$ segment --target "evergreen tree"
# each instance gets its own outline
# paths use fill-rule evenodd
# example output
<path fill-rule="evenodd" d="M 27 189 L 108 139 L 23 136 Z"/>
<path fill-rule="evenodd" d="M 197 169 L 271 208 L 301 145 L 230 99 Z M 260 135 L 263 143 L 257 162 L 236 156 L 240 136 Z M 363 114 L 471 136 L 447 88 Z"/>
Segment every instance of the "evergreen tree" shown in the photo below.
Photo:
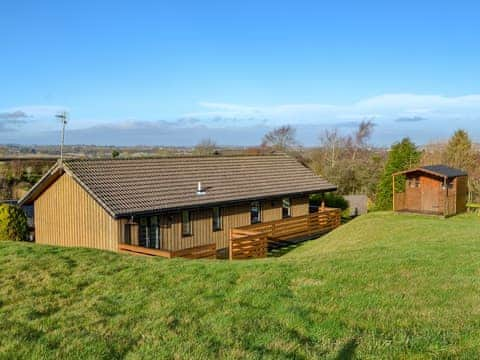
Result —
<path fill-rule="evenodd" d="M 476 165 L 477 163 L 477 155 L 472 145 L 472 142 L 468 134 L 465 130 L 459 129 L 452 136 L 449 140 L 444 155 L 445 163 L 450 166 L 461 169 L 469 173 L 468 186 L 468 198 L 470 202 L 478 195 L 480 188 L 478 180 L 475 179 L 478 169 Z"/>
<path fill-rule="evenodd" d="M 392 199 L 393 195 L 392 188 L 392 174 L 396 172 L 403 171 L 418 165 L 421 155 L 416 146 L 409 138 L 404 138 L 401 142 L 393 144 L 390 150 L 383 174 L 377 187 L 376 206 L 375 206 L 377 210 L 392 210 Z M 397 191 L 402 191 L 405 186 L 405 178 L 399 175 L 396 179 L 395 187 Z"/>
<path fill-rule="evenodd" d="M 447 145 L 444 156 L 446 164 L 453 167 L 461 169 L 468 172 L 475 166 L 476 156 L 472 146 L 472 142 L 467 132 L 461 129 L 456 131 L 450 139 Z"/>

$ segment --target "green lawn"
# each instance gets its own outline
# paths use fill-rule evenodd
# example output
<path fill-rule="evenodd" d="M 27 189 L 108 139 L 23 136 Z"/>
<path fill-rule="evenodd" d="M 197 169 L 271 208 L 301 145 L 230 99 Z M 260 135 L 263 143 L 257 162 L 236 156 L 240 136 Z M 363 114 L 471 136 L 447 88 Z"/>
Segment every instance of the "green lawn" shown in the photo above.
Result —
<path fill-rule="evenodd" d="M 231 358 L 362 358 L 478 358 L 480 352 L 480 217 L 464 215 L 448 219 L 386 213 L 375 213 L 357 219 L 324 237 L 306 244 L 282 257 L 240 262 L 168 260 L 138 257 L 85 249 L 67 249 L 21 243 L 5 242 L 0 244 L 0 358 L 157 358 L 161 357 L 196 358 L 224 357 Z"/>

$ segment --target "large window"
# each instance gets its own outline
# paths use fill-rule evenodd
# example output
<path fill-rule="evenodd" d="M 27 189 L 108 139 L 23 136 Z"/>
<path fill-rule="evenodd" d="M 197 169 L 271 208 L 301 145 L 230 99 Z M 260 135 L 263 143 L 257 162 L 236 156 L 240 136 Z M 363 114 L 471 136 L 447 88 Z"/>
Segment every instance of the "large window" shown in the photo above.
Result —
<path fill-rule="evenodd" d="M 212 210 L 212 225 L 213 231 L 218 231 L 222 229 L 222 224 L 221 209 L 218 207 L 214 207 Z"/>
<path fill-rule="evenodd" d="M 259 201 L 255 201 L 251 203 L 250 213 L 251 217 L 251 224 L 260 223 L 261 221 L 261 210 L 260 203 Z"/>
<path fill-rule="evenodd" d="M 160 248 L 160 235 L 158 223 L 158 217 L 154 216 L 150 217 L 144 217 L 140 218 L 139 225 L 139 246 L 156 249 Z"/>
<path fill-rule="evenodd" d="M 291 217 L 291 202 L 290 198 L 283 198 L 282 201 L 282 218 L 287 218 Z"/>
<path fill-rule="evenodd" d="M 188 211 L 182 211 L 182 236 L 187 236 L 192 235 L 191 215 L 192 214 Z"/>

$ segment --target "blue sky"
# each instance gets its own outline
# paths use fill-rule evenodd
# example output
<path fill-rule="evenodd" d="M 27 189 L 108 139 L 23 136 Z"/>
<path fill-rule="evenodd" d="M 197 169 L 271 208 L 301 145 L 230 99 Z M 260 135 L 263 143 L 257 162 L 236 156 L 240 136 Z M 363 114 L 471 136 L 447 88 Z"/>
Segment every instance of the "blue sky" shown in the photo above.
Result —
<path fill-rule="evenodd" d="M 252 145 L 259 142 L 262 134 L 272 127 L 288 123 L 297 127 L 299 140 L 306 145 L 314 145 L 323 129 L 335 127 L 348 131 L 363 119 L 372 119 L 377 124 L 373 142 L 384 146 L 406 135 L 421 143 L 445 138 L 457 127 L 465 127 L 476 141 L 480 141 L 480 27 L 478 21 L 480 3 L 472 1 L 334 1 L 105 1 L 2 1 L 0 8 L 0 143 L 57 143 L 59 126 L 52 115 L 65 108 L 71 115 L 66 143 L 177 145 L 191 145 L 208 136 L 222 144 Z"/>

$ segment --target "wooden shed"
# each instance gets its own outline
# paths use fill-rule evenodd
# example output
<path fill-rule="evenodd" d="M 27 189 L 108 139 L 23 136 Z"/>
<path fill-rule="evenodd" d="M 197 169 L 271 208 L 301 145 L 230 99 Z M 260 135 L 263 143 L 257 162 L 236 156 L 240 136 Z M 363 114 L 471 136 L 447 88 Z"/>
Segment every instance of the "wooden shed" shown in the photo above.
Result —
<path fill-rule="evenodd" d="M 411 212 L 446 216 L 450 216 L 467 211 L 466 207 L 468 191 L 468 177 L 467 173 L 461 170 L 442 165 L 433 165 L 415 168 L 393 174 L 393 210 L 401 212 Z"/>

